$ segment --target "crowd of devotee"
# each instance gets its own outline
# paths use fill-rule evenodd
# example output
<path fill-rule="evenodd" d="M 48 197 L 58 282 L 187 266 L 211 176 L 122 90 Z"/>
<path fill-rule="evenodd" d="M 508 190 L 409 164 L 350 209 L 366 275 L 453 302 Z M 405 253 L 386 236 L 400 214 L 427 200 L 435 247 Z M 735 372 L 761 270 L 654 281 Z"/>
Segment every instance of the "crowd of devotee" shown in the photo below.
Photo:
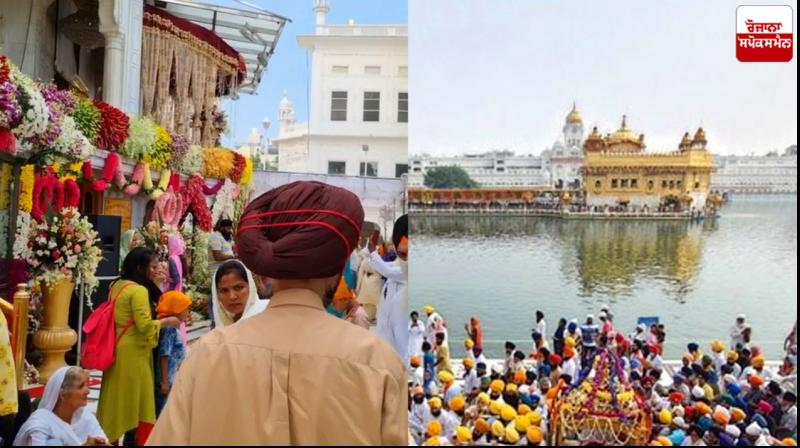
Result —
<path fill-rule="evenodd" d="M 728 446 L 796 446 L 796 325 L 784 342 L 785 356 L 768 360 L 758 344 L 758 336 L 744 315 L 737 316 L 728 334 L 718 340 L 687 342 L 680 361 L 664 360 L 666 328 L 658 324 L 620 328 L 608 306 L 580 321 L 560 319 L 555 329 L 548 330 L 548 322 L 541 310 L 534 313 L 530 346 L 522 346 L 506 341 L 504 359 L 487 359 L 483 349 L 486 338 L 479 316 L 471 318 L 461 330 L 449 324 L 433 305 L 424 306 L 423 312 L 411 311 L 409 327 L 409 425 L 411 444 L 426 446 L 455 445 L 575 445 Z M 451 355 L 457 350 L 459 360 Z"/>

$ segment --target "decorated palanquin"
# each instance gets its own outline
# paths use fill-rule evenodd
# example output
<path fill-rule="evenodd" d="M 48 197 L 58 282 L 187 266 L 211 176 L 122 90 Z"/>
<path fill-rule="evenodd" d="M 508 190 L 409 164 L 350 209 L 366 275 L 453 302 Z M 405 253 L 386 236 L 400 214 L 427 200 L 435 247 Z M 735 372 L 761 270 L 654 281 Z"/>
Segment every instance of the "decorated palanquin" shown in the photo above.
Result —
<path fill-rule="evenodd" d="M 601 350 L 596 357 L 594 363 L 595 378 L 584 378 L 577 387 L 563 390 L 554 397 L 550 425 L 551 445 L 614 446 L 642 446 L 647 444 L 652 427 L 652 419 L 649 406 L 635 391 L 627 381 L 622 368 L 622 362 L 618 356 L 606 350 Z"/>

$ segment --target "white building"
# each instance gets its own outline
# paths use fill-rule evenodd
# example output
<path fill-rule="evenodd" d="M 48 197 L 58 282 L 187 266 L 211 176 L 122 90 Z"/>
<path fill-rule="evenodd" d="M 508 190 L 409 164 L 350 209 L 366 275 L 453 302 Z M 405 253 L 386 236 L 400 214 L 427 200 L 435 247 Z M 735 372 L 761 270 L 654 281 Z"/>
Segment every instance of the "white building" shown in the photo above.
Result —
<path fill-rule="evenodd" d="M 583 158 L 583 152 L 582 145 L 584 140 L 585 132 L 582 117 L 575 104 L 566 118 L 562 131 L 562 138 L 556 141 L 551 150 L 542 154 L 543 158 L 548 159 L 551 175 L 551 184 L 557 188 L 572 186 L 579 186 L 581 180 L 580 169 Z"/>
<path fill-rule="evenodd" d="M 276 143 L 279 149 L 279 171 L 372 177 L 397 178 L 408 172 L 407 138 L 408 126 L 408 26 L 402 25 L 328 25 L 325 21 L 329 8 L 328 0 L 314 0 L 317 21 L 316 34 L 298 36 L 298 44 L 309 51 L 311 61 L 309 111 L 309 123 L 296 123 L 293 105 L 286 94 L 280 103 L 279 114 L 280 131 Z"/>
<path fill-rule="evenodd" d="M 547 166 L 547 161 L 540 156 L 519 156 L 509 151 L 494 151 L 489 153 L 479 154 L 471 154 L 453 157 L 412 156 L 409 160 L 411 164 L 408 183 L 410 187 L 424 187 L 424 175 L 433 168 L 448 166 L 458 166 L 465 170 L 474 181 L 484 188 L 547 188 L 551 186 L 551 176 Z"/>
<path fill-rule="evenodd" d="M 715 160 L 718 170 L 712 177 L 711 189 L 725 192 L 754 193 L 797 193 L 797 162 L 796 147 L 790 148 L 783 155 L 739 156 L 716 156 Z"/>

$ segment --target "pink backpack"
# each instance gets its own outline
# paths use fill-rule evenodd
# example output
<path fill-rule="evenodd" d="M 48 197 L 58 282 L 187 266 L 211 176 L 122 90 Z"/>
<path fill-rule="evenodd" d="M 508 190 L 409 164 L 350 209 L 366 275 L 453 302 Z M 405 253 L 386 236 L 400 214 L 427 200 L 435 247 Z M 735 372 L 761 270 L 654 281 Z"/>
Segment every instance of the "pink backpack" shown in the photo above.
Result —
<path fill-rule="evenodd" d="M 126 333 L 133 323 L 133 319 L 129 320 L 119 338 L 116 337 L 115 328 L 115 301 L 127 287 L 136 284 L 132 282 L 127 282 L 114 297 L 99 306 L 89 317 L 83 327 L 83 332 L 87 334 L 81 350 L 81 364 L 86 369 L 104 371 L 111 367 L 115 360 L 115 350 L 120 338 Z"/>

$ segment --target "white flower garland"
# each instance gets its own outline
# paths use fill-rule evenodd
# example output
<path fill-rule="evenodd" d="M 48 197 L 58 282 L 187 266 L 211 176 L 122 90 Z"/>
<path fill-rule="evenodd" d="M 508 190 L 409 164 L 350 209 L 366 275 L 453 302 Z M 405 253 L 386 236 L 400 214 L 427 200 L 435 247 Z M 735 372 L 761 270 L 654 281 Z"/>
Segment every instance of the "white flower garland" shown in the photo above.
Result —
<path fill-rule="evenodd" d="M 92 144 L 77 127 L 74 119 L 70 116 L 65 116 L 61 125 L 62 131 L 58 137 L 54 145 L 54 150 L 63 155 L 75 160 L 87 160 L 94 154 L 95 148 Z"/>
<path fill-rule="evenodd" d="M 31 149 L 32 145 L 28 140 L 37 135 L 44 133 L 47 129 L 49 117 L 49 110 L 45 100 L 32 80 L 22 73 L 19 69 L 12 65 L 11 68 L 11 76 L 13 80 L 18 86 L 20 91 L 20 95 L 25 97 L 26 101 L 24 102 L 27 107 L 23 111 L 23 116 L 19 125 L 12 130 L 13 133 L 19 141 L 20 149 L 25 150 Z"/>
<path fill-rule="evenodd" d="M 28 250 L 28 243 L 32 227 L 32 218 L 29 212 L 19 210 L 17 218 L 17 225 L 14 245 L 13 250 L 13 257 L 19 259 L 25 258 L 25 254 Z"/>
<path fill-rule="evenodd" d="M 222 217 L 233 219 L 235 215 L 236 209 L 235 199 L 238 195 L 240 190 L 238 185 L 228 179 L 226 179 L 223 186 L 217 194 L 212 209 L 212 222 L 216 223 Z"/>
<path fill-rule="evenodd" d="M 202 170 L 204 161 L 203 158 L 203 150 L 201 146 L 197 145 L 191 145 L 180 163 L 179 171 L 185 174 L 200 174 Z"/>

